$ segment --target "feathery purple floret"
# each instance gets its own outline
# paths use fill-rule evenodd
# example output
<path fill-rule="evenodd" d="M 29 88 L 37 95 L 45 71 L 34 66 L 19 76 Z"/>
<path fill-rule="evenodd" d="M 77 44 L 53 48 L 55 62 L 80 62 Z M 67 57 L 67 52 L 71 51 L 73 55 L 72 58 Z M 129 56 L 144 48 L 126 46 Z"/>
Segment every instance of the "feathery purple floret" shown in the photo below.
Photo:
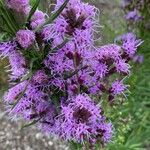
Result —
<path fill-rule="evenodd" d="M 41 25 L 45 23 L 45 20 L 46 14 L 39 10 L 37 10 L 34 14 L 31 19 L 31 23 L 30 24 L 32 29 L 34 29 L 40 25 Z"/>
<path fill-rule="evenodd" d="M 127 55 L 130 57 L 133 57 L 137 50 L 137 48 L 144 42 L 140 39 L 137 39 L 135 35 L 136 34 L 130 33 L 126 33 L 128 34 L 124 34 L 121 38 L 123 43 L 122 46 L 122 47 Z"/>
<path fill-rule="evenodd" d="M 129 68 L 130 70 L 130 65 L 124 61 L 127 61 L 123 59 L 121 60 L 119 60 L 115 62 L 115 65 L 117 72 L 122 73 L 124 73 L 129 74 L 130 72 Z"/>
<path fill-rule="evenodd" d="M 81 94 L 77 96 L 70 99 L 72 100 L 68 100 L 69 102 L 70 103 L 66 106 L 62 106 L 62 109 L 60 117 L 59 116 L 57 120 L 60 122 L 57 125 L 58 130 L 59 128 L 59 133 L 62 138 L 70 141 L 72 140 L 81 143 L 83 143 L 85 139 L 86 140 L 90 142 L 90 143 L 95 142 L 99 140 L 99 138 L 103 140 L 104 143 L 109 142 L 112 132 L 112 127 L 111 125 L 106 123 L 104 118 L 100 115 L 101 111 L 99 107 L 94 104 L 93 100 L 89 99 L 91 98 L 85 94 Z"/>
<path fill-rule="evenodd" d="M 110 89 L 111 94 L 115 96 L 116 95 L 123 93 L 127 88 L 127 85 L 124 85 L 122 81 L 116 80 L 118 81 L 113 82 L 112 86 L 111 87 L 111 91 Z"/>
<path fill-rule="evenodd" d="M 24 13 L 27 14 L 28 12 L 29 6 L 30 8 L 29 4 L 29 0 L 6 0 L 6 5 L 10 8 L 18 12 Z"/>
<path fill-rule="evenodd" d="M 34 32 L 33 32 L 29 30 L 19 30 L 16 35 L 17 42 L 24 48 L 27 48 L 32 45 L 35 40 L 35 36 Z"/>
<path fill-rule="evenodd" d="M 0 43 L 0 56 L 2 57 L 6 57 L 10 56 L 14 51 L 15 53 L 16 47 L 16 43 L 12 41 L 8 41 L 10 42 L 4 42 Z"/>
<path fill-rule="evenodd" d="M 48 82 L 48 77 L 45 72 L 44 70 L 39 70 L 34 74 L 33 79 L 33 81 L 36 83 L 40 84 Z"/>
<path fill-rule="evenodd" d="M 4 96 L 4 100 L 9 103 L 13 102 L 18 96 L 18 95 L 22 93 L 20 92 L 23 92 L 25 86 L 26 88 L 26 86 L 28 82 L 29 81 L 24 81 L 20 83 L 13 87 L 8 90 L 8 92 L 6 92 Z"/>
<path fill-rule="evenodd" d="M 15 52 L 14 52 L 8 57 L 11 68 L 10 70 L 11 74 L 10 76 L 11 80 L 13 80 L 23 77 L 26 73 L 27 72 L 25 59 L 21 54 L 21 53 L 17 51 Z"/>

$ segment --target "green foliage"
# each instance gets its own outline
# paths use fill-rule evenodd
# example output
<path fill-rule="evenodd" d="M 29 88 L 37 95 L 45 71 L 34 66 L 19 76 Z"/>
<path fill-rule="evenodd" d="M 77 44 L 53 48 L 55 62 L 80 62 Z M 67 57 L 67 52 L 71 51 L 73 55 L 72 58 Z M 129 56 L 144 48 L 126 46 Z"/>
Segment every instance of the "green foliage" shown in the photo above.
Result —
<path fill-rule="evenodd" d="M 15 34 L 18 29 L 18 25 L 16 23 L 15 25 L 15 20 L 11 11 L 5 7 L 5 5 L 3 1 L 1 0 L 0 1 L 0 20 L 3 22 L 2 25 L 1 27 L 0 25 L 1 31 L 5 32 L 6 30 L 8 34 L 13 35 Z"/>
<path fill-rule="evenodd" d="M 27 22 L 29 22 L 31 18 L 37 9 L 37 8 L 39 5 L 40 0 L 36 0 L 36 1 L 31 9 L 31 10 L 27 18 Z"/>

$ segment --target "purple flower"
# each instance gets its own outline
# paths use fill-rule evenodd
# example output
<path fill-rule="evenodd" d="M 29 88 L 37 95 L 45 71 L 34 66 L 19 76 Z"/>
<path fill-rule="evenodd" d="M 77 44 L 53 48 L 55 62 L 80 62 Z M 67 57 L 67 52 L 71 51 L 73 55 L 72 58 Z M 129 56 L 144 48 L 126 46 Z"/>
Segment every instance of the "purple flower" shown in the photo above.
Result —
<path fill-rule="evenodd" d="M 41 11 L 37 10 L 34 14 L 31 19 L 31 23 L 30 24 L 32 28 L 33 29 L 34 29 L 40 25 L 41 25 L 45 23 L 45 18 L 46 14 Z"/>
<path fill-rule="evenodd" d="M 26 66 L 25 58 L 22 56 L 20 52 L 16 51 L 17 52 L 13 52 L 8 58 L 9 58 L 10 67 L 11 67 L 9 71 L 11 72 L 10 78 L 12 79 L 10 80 L 15 80 L 22 77 L 22 76 L 26 74 L 27 71 Z"/>
<path fill-rule="evenodd" d="M 11 80 L 15 80 L 22 77 L 22 76 L 26 74 L 26 72 L 27 72 L 25 59 L 22 55 L 17 49 L 16 51 L 17 46 L 15 42 L 3 42 L 5 43 L 0 43 L 0 51 L 1 55 L 0 56 L 7 57 L 8 57 L 8 59 L 10 64 L 7 68 L 7 71 L 12 73 L 10 75 Z"/>
<path fill-rule="evenodd" d="M 16 35 L 16 38 L 18 42 L 23 48 L 27 48 L 33 44 L 35 40 L 35 35 L 32 31 L 28 30 L 19 30 Z"/>
<path fill-rule="evenodd" d="M 70 35 L 73 35 L 76 30 L 80 30 L 77 32 L 81 33 L 80 32 L 85 30 L 89 31 L 88 33 L 89 35 L 91 31 L 92 33 L 93 27 L 96 21 L 92 18 L 94 18 L 96 14 L 96 8 L 93 6 L 91 6 L 82 2 L 79 0 L 72 0 L 71 2 L 70 0 L 67 6 L 63 11 L 62 15 L 56 21 L 56 28 L 58 32 L 62 34 L 66 33 Z M 55 8 L 56 10 L 61 6 L 64 1 L 62 0 L 57 0 L 57 3 Z M 58 28 L 57 27 L 58 25 Z"/>
<path fill-rule="evenodd" d="M 108 129 L 106 125 L 104 130 L 104 119 L 100 114 L 101 111 L 98 105 L 97 107 L 92 100 L 91 101 L 90 97 L 84 94 L 81 95 L 81 94 L 77 96 L 69 100 L 69 104 L 66 106 L 62 106 L 61 116 L 58 118 L 58 122 L 57 127 L 60 128 L 60 135 L 63 139 L 71 141 L 72 140 L 81 143 L 83 143 L 85 139 L 86 140 L 90 142 L 92 141 L 96 142 L 99 137 L 103 142 L 107 142 L 110 140 L 112 133 L 112 128 L 110 132 L 110 126 Z M 103 132 L 100 131 L 102 131 L 103 129 Z"/>
<path fill-rule="evenodd" d="M 115 44 L 109 44 L 104 46 L 103 46 L 98 49 L 97 52 L 96 56 L 98 60 L 110 60 L 108 59 L 118 60 L 120 58 L 121 54 L 121 47 Z"/>
<path fill-rule="evenodd" d="M 48 25 L 42 29 L 42 33 L 41 31 L 42 37 L 44 40 L 55 39 L 56 35 L 58 36 L 56 33 L 55 28 L 53 24 L 50 24 Z"/>
<path fill-rule="evenodd" d="M 37 125 L 40 129 L 48 134 L 54 135 L 68 141 L 72 141 L 83 144 L 84 142 L 88 142 L 91 146 L 95 146 L 96 143 L 100 143 L 103 145 L 110 141 L 113 133 L 112 124 L 107 122 L 102 109 L 96 98 L 102 97 L 104 94 L 108 96 L 110 101 L 114 99 L 116 95 L 120 95 L 127 89 L 127 85 L 123 85 L 122 75 L 127 76 L 130 72 L 130 66 L 128 62 L 131 58 L 137 61 L 136 53 L 137 47 L 143 42 L 137 39 L 134 34 L 130 33 L 123 35 L 120 39 L 122 42 L 122 47 L 117 44 L 109 44 L 96 48 L 94 44 L 94 34 L 97 23 L 95 19 L 97 14 L 97 9 L 93 6 L 84 3 L 80 0 L 70 0 L 59 16 L 50 24 L 42 26 L 45 22 L 47 15 L 41 11 L 37 10 L 36 11 L 31 18 L 28 25 L 33 30 L 40 26 L 41 30 L 35 34 L 34 31 L 27 29 L 19 30 L 16 34 L 15 42 L 6 42 L 0 43 L 0 56 L 4 57 L 8 57 L 10 70 L 10 84 L 15 84 L 15 86 L 9 89 L 4 98 L 7 104 L 14 104 L 14 106 L 10 105 L 8 110 L 10 115 L 17 118 L 22 118 L 28 122 L 36 121 Z M 11 0 L 8 3 L 10 8 L 19 12 L 29 12 L 31 9 L 27 1 Z M 57 0 L 54 11 L 58 10 L 65 0 Z M 36 56 L 36 61 L 33 63 L 33 67 L 29 66 L 29 65 Z M 36 54 L 29 52 L 27 48 L 32 48 Z M 63 45 L 61 45 L 67 37 L 70 39 Z M 113 78 L 115 82 L 113 82 L 109 79 Z M 27 49 L 22 52 L 21 48 Z M 119 77 L 120 80 L 115 80 Z M 92 101 L 92 95 L 94 98 Z"/>
<path fill-rule="evenodd" d="M 28 82 L 26 81 L 24 81 L 20 83 L 13 87 L 8 90 L 9 91 L 5 93 L 4 98 L 3 98 L 5 102 L 9 103 L 13 103 L 11 102 L 15 101 L 15 99 L 17 99 L 20 94 L 24 91 L 24 89 L 26 86 Z"/>
<path fill-rule="evenodd" d="M 129 74 L 130 72 L 129 68 L 130 69 L 131 68 L 129 64 L 125 62 L 127 61 L 123 59 L 121 59 L 117 61 L 116 60 L 115 65 L 117 72 L 122 73 L 123 73 Z"/>
<path fill-rule="evenodd" d="M 122 47 L 125 52 L 129 57 L 133 57 L 137 50 L 137 48 L 144 42 L 140 39 L 137 39 L 135 35 L 136 34 L 130 33 L 126 33 L 128 34 L 124 34 L 121 38 L 123 43 L 122 46 Z"/>
<path fill-rule="evenodd" d="M 4 42 L 0 43 L 0 57 L 7 57 L 11 55 L 12 53 L 16 51 L 16 43 L 12 41 L 8 42 Z"/>
<path fill-rule="evenodd" d="M 10 114 L 14 114 L 20 116 L 24 116 L 23 112 L 27 111 L 25 110 L 30 110 L 34 109 L 36 115 L 37 113 L 37 115 L 41 112 L 36 111 L 37 107 L 41 104 L 39 103 L 45 103 L 43 102 L 48 101 L 47 93 L 46 95 L 42 90 L 38 89 L 38 86 L 37 86 L 31 82 L 29 83 L 28 84 L 28 85 L 24 87 L 24 92 L 18 103 L 16 105 L 12 110 L 10 113 Z M 31 119 L 33 119 L 32 117 Z"/>
<path fill-rule="evenodd" d="M 8 7 L 18 12 L 21 12 L 27 14 L 29 8 L 30 8 L 29 4 L 29 0 L 6 0 L 6 3 Z"/>
<path fill-rule="evenodd" d="M 92 69 L 93 67 L 95 74 L 95 75 L 97 78 L 101 78 L 105 77 L 105 76 L 108 72 L 108 66 L 106 64 L 100 63 L 96 62 L 98 63 L 94 62 L 93 63 Z"/>
<path fill-rule="evenodd" d="M 42 84 L 46 83 L 48 81 L 48 77 L 45 72 L 46 71 L 40 70 L 39 70 L 34 74 L 33 78 L 32 78 L 35 83 Z"/>
<path fill-rule="evenodd" d="M 118 95 L 122 93 L 127 89 L 127 85 L 124 85 L 122 81 L 116 80 L 118 81 L 113 82 L 112 86 L 111 87 L 110 91 L 113 96 Z"/>
<path fill-rule="evenodd" d="M 142 18 L 141 14 L 140 16 L 137 10 L 135 9 L 132 11 L 131 11 L 125 16 L 126 20 L 135 22 L 139 22 Z"/>

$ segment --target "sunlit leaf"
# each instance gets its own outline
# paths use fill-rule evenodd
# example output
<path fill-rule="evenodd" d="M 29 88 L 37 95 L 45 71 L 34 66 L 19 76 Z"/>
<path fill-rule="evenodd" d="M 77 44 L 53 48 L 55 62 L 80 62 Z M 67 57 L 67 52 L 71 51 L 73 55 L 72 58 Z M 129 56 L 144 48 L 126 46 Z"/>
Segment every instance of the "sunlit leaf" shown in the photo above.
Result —
<path fill-rule="evenodd" d="M 65 0 L 65 1 L 62 5 L 58 10 L 55 10 L 57 11 L 53 13 L 44 24 L 38 27 L 35 31 L 38 31 L 39 30 L 44 26 L 53 22 L 62 12 L 66 6 L 68 4 L 69 0 Z"/>

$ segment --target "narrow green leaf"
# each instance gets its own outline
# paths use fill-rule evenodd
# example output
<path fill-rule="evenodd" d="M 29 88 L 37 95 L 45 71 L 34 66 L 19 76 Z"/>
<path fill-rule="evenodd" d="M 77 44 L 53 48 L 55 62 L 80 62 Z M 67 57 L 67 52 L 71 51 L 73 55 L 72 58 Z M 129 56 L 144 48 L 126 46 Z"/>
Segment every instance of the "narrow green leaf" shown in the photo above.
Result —
<path fill-rule="evenodd" d="M 44 26 L 53 22 L 62 12 L 66 6 L 68 4 L 69 0 L 65 0 L 65 1 L 58 10 L 55 10 L 57 11 L 53 13 L 44 24 L 35 29 L 35 31 L 38 31 L 39 30 Z"/>
<path fill-rule="evenodd" d="M 33 6 L 32 9 L 31 9 L 26 21 L 26 23 L 28 23 L 35 12 L 36 11 L 39 4 L 40 0 L 36 0 L 36 1 Z"/>
<path fill-rule="evenodd" d="M 65 0 L 65 1 L 59 9 L 51 15 L 51 16 L 46 22 L 46 24 L 52 23 L 55 19 L 59 16 L 66 6 L 68 4 L 69 0 Z"/>
<path fill-rule="evenodd" d="M 67 37 L 65 40 L 64 38 L 64 41 L 60 44 L 52 49 L 52 53 L 57 52 L 57 50 L 61 49 L 69 40 Z"/>
<path fill-rule="evenodd" d="M 13 16 L 11 12 L 5 7 L 4 3 L 0 0 L 0 13 L 7 26 L 11 31 L 13 33 L 15 33 L 18 29 L 18 25 L 17 25 Z"/>
<path fill-rule="evenodd" d="M 7 17 L 2 11 L 0 8 L 0 12 L 5 23 L 10 32 L 14 34 L 15 32 L 15 31 L 9 21 Z"/>
<path fill-rule="evenodd" d="M 37 123 L 41 118 L 38 119 L 33 121 L 29 123 L 22 126 L 21 130 L 28 127 L 33 125 Z"/>
<path fill-rule="evenodd" d="M 22 91 L 21 93 L 18 97 L 16 101 L 13 105 L 11 109 L 12 111 L 21 99 L 25 92 L 27 88 L 28 84 L 27 84 L 24 90 L 23 89 L 23 93 Z"/>

